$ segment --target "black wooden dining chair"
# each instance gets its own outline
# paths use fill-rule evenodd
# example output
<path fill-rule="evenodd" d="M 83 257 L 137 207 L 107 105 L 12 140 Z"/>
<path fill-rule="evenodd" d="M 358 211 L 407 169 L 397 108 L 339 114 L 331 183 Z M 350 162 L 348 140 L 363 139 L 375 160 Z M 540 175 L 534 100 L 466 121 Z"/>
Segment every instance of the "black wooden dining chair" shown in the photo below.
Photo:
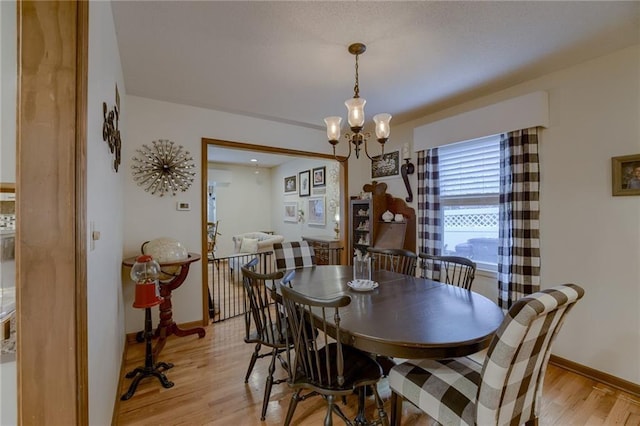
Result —
<path fill-rule="evenodd" d="M 385 270 L 411 276 L 415 276 L 416 265 L 418 257 L 414 252 L 404 249 L 378 248 L 373 247 L 369 247 L 367 250 L 371 256 L 373 261 L 372 269 L 377 270 Z"/>
<path fill-rule="evenodd" d="M 424 253 L 420 253 L 419 257 L 421 260 L 421 277 L 434 280 L 464 288 L 470 290 L 475 277 L 476 263 L 467 258 L 455 256 L 437 256 Z"/>
<path fill-rule="evenodd" d="M 308 297 L 286 286 L 281 286 L 281 293 L 286 312 L 290 330 L 287 357 L 289 369 L 289 384 L 294 390 L 287 413 L 284 424 L 290 424 L 299 401 L 315 395 L 322 395 L 327 403 L 327 410 L 323 425 L 331 426 L 333 413 L 337 414 L 348 426 L 354 423 L 347 418 L 336 402 L 336 397 L 344 397 L 353 394 L 356 389 L 359 393 L 359 411 L 355 423 L 371 425 L 388 424 L 388 419 L 376 386 L 382 375 L 381 366 L 368 354 L 342 343 L 343 332 L 340 326 L 340 308 L 350 304 L 351 298 L 347 295 L 326 299 Z M 365 393 L 367 388 L 372 388 L 379 417 L 372 422 L 367 422 L 364 416 Z M 329 335 L 330 330 L 333 337 Z"/>
<path fill-rule="evenodd" d="M 245 377 L 245 383 L 247 383 L 256 363 L 257 359 L 271 356 L 271 360 L 266 381 L 261 414 L 261 420 L 264 420 L 270 396 L 272 385 L 284 382 L 286 378 L 274 380 L 275 365 L 277 358 L 285 370 L 287 369 L 286 361 L 281 355 L 287 347 L 286 326 L 286 321 L 272 294 L 276 289 L 277 281 L 283 278 L 283 272 L 276 272 L 268 274 L 259 274 L 253 270 L 257 263 L 257 258 L 241 268 L 246 299 L 247 307 L 245 314 L 245 342 L 255 345 Z M 269 347 L 271 351 L 260 353 L 262 346 Z"/>

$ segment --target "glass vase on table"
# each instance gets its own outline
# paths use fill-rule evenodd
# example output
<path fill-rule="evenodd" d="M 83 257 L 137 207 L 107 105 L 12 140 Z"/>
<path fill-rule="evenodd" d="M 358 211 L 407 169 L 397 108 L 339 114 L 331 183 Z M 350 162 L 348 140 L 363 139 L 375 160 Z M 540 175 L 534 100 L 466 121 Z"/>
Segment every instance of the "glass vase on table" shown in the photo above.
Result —
<path fill-rule="evenodd" d="M 371 281 L 371 257 L 367 256 L 359 256 L 355 255 L 353 261 L 353 281 Z"/>

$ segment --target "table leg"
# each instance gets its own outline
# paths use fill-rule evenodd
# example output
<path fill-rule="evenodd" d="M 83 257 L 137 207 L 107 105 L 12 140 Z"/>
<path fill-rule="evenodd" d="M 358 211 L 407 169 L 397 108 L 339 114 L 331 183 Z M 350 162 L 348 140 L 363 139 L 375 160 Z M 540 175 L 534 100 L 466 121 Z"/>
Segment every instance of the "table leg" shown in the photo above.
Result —
<path fill-rule="evenodd" d="M 155 332 L 155 337 L 158 339 L 155 347 L 153 351 L 154 356 L 158 356 L 166 343 L 166 340 L 172 333 L 179 337 L 182 337 L 194 334 L 198 334 L 199 338 L 203 338 L 206 333 L 203 327 L 196 327 L 186 330 L 179 328 L 172 318 L 172 313 L 171 290 L 169 286 L 161 285 L 160 289 L 160 293 L 163 298 L 163 302 L 159 305 L 160 317 L 159 325 Z"/>
<path fill-rule="evenodd" d="M 125 378 L 134 378 L 127 392 L 121 397 L 121 400 L 127 400 L 131 398 L 135 392 L 139 383 L 143 378 L 151 376 L 155 377 L 159 380 L 163 387 L 168 388 L 173 387 L 174 383 L 168 380 L 163 372 L 173 367 L 174 364 L 162 362 L 154 363 L 154 357 L 151 343 L 152 335 L 151 312 L 150 308 L 145 308 L 145 340 L 146 344 L 145 353 L 145 363 L 143 367 L 138 367 L 126 374 Z"/>

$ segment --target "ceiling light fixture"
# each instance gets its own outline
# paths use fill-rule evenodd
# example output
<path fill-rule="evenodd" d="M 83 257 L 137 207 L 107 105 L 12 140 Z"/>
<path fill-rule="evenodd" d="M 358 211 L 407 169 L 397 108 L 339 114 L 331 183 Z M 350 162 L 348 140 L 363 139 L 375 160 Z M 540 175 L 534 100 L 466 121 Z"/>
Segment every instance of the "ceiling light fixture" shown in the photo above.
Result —
<path fill-rule="evenodd" d="M 367 144 L 367 140 L 371 137 L 370 133 L 361 133 L 365 122 L 364 109 L 367 100 L 359 97 L 359 85 L 358 62 L 359 55 L 363 54 L 366 50 L 366 46 L 360 42 L 349 45 L 348 52 L 355 56 L 355 77 L 354 94 L 353 98 L 345 101 L 345 105 L 348 111 L 348 121 L 350 129 L 353 133 L 346 133 L 345 138 L 350 142 L 349 147 L 349 154 L 342 160 L 338 159 L 335 150 L 340 138 L 340 125 L 343 118 L 336 116 L 324 118 L 327 128 L 327 135 L 330 143 L 333 147 L 333 153 L 336 160 L 343 162 L 348 160 L 352 151 L 351 143 L 355 146 L 355 152 L 356 158 L 359 158 L 359 154 L 362 144 L 364 144 L 365 153 L 369 159 L 374 160 L 368 153 Z M 390 114 L 384 113 L 374 115 L 373 119 L 375 123 L 377 140 L 381 144 L 382 150 L 381 156 L 384 154 L 384 144 L 388 139 L 390 132 L 389 123 L 392 117 Z"/>

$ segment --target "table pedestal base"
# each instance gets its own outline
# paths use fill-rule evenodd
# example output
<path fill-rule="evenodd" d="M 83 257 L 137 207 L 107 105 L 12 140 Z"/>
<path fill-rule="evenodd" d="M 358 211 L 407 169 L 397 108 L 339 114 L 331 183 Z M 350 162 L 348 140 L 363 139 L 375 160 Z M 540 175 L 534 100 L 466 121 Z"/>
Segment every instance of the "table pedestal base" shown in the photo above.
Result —
<path fill-rule="evenodd" d="M 197 327 L 189 329 L 181 329 L 175 322 L 171 322 L 170 324 L 159 327 L 156 330 L 155 336 L 158 340 L 153 350 L 154 356 L 158 356 L 161 351 L 165 346 L 167 337 L 174 333 L 177 337 L 182 337 L 190 335 L 197 334 L 199 338 L 203 338 L 207 332 L 201 327 Z"/>
<path fill-rule="evenodd" d="M 142 367 L 138 367 L 126 374 L 125 378 L 134 378 L 127 392 L 121 397 L 121 400 L 128 400 L 133 396 L 139 383 L 143 378 L 151 376 L 158 378 L 163 387 L 168 388 L 173 387 L 174 383 L 168 380 L 163 372 L 173 367 L 173 364 L 163 362 L 153 363 L 154 358 L 151 343 L 152 336 L 151 319 L 151 312 L 150 308 L 145 308 L 145 339 L 146 343 L 145 354 L 145 365 Z"/>

